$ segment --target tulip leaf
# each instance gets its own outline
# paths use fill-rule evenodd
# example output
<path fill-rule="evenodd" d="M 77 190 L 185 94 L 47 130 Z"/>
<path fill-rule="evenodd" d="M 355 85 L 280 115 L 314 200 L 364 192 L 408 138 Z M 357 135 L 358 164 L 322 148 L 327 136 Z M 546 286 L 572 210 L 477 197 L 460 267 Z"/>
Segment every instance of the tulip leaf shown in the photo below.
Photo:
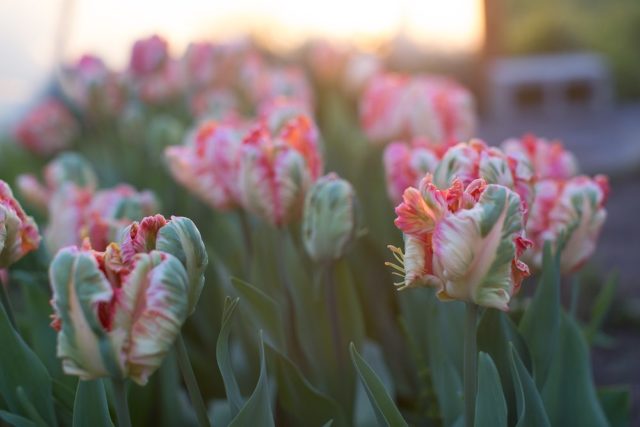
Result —
<path fill-rule="evenodd" d="M 278 400 L 282 408 L 294 425 L 322 425 L 333 420 L 335 426 L 344 426 L 348 425 L 340 407 L 333 399 L 315 388 L 303 375 L 299 368 L 288 358 L 271 345 L 265 344 L 270 355 L 270 359 L 275 361 L 276 376 L 278 387 Z"/>
<path fill-rule="evenodd" d="M 251 319 L 255 330 L 262 328 L 266 342 L 279 349 L 284 351 L 285 347 L 285 338 L 283 328 L 283 322 L 280 305 L 277 302 L 260 289 L 248 283 L 236 278 L 232 278 L 232 283 L 242 299 L 241 310 L 247 319 Z"/>
<path fill-rule="evenodd" d="M 391 374 L 385 362 L 380 346 L 371 341 L 367 340 L 362 347 L 362 356 L 364 359 L 377 374 L 387 391 L 392 395 L 396 395 L 395 385 Z M 363 384 L 359 381 L 356 387 L 356 398 L 353 418 L 355 426 L 369 426 L 377 423 L 377 415 L 369 400 L 366 390 Z"/>
<path fill-rule="evenodd" d="M 37 424 L 30 420 L 19 415 L 9 412 L 0 409 L 0 419 L 13 426 L 18 427 L 37 427 Z"/>
<path fill-rule="evenodd" d="M 221 328 L 216 347 L 216 358 L 223 381 L 229 404 L 229 410 L 232 418 L 238 413 L 243 403 L 243 399 L 240 392 L 239 387 L 234 374 L 231 361 L 231 355 L 229 349 L 229 338 L 231 323 L 231 319 L 238 305 L 239 298 L 234 299 L 227 297 L 224 305 Z"/>
<path fill-rule="evenodd" d="M 14 413 L 29 417 L 32 408 L 25 407 L 25 403 L 31 402 L 38 416 L 49 426 L 57 425 L 54 413 L 54 406 L 52 392 L 52 381 L 44 365 L 11 326 L 3 307 L 0 307 L 0 340 L 2 347 L 0 354 L 0 393 L 10 411 Z"/>
<path fill-rule="evenodd" d="M 585 336 L 588 343 L 591 344 L 594 340 L 603 323 L 607 313 L 613 301 L 618 283 L 618 278 L 616 274 L 613 274 L 607 281 L 599 293 L 594 304 L 591 315 L 591 319 L 585 331 Z"/>
<path fill-rule="evenodd" d="M 507 427 L 507 407 L 502 388 L 500 377 L 498 371 L 489 354 L 480 351 L 478 363 L 478 384 L 475 414 L 475 427 Z"/>
<path fill-rule="evenodd" d="M 541 398 L 534 381 L 530 374 L 527 370 L 513 345 L 511 345 L 511 366 L 517 405 L 517 422 L 516 427 L 547 427 L 551 426 Z"/>
<path fill-rule="evenodd" d="M 550 366 L 554 357 L 556 345 L 559 338 L 560 324 L 560 279 L 559 260 L 557 256 L 553 256 L 550 243 L 546 242 L 544 249 L 542 276 L 532 302 L 524 314 L 519 326 L 520 331 L 525 339 L 531 354 L 534 376 L 537 387 L 541 389 L 547 380 Z"/>
<path fill-rule="evenodd" d="M 100 427 L 100 426 L 113 427 L 108 408 L 104 386 L 101 379 L 86 381 L 79 380 L 77 388 L 73 416 L 73 427 L 91 426 Z"/>
<path fill-rule="evenodd" d="M 492 359 L 500 375 L 502 389 L 505 397 L 508 410 L 509 425 L 514 425 L 517 421 L 517 405 L 511 366 L 511 345 L 516 349 L 527 370 L 531 370 L 531 360 L 526 345 L 516 326 L 506 314 L 496 309 L 488 308 L 483 312 L 478 328 L 478 346 L 479 350 L 487 353 Z"/>
<path fill-rule="evenodd" d="M 598 397 L 611 427 L 625 427 L 631 424 L 630 416 L 631 406 L 631 396 L 628 387 L 606 387 L 598 390 Z"/>
<path fill-rule="evenodd" d="M 588 349 L 580 329 L 573 318 L 563 314 L 561 325 L 559 341 L 557 346 L 554 350 L 554 356 L 549 371 L 549 376 L 542 390 L 542 395 L 549 418 L 553 425 L 579 425 L 585 427 L 607 425 L 607 420 L 598 399 L 592 375 Z"/>
<path fill-rule="evenodd" d="M 273 418 L 266 366 L 264 345 L 261 332 L 260 343 L 260 372 L 257 384 L 252 394 L 229 425 L 229 427 L 274 427 L 275 425 Z"/>
<path fill-rule="evenodd" d="M 385 388 L 383 383 L 373 370 L 357 351 L 354 344 L 351 342 L 350 347 L 351 359 L 357 371 L 364 386 L 370 401 L 375 411 L 380 425 L 399 426 L 408 426 L 397 407 Z"/>

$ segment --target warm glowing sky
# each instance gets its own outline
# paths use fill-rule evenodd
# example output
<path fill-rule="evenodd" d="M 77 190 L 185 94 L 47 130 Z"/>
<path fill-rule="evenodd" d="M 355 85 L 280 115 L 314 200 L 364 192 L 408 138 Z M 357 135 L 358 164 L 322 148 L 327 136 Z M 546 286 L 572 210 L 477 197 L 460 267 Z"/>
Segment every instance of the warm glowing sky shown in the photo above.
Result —
<path fill-rule="evenodd" d="M 72 4 L 68 43 L 64 51 L 66 59 L 71 59 L 86 51 L 96 52 L 114 66 L 125 65 L 130 44 L 137 38 L 156 33 L 165 34 L 178 54 L 190 40 L 237 35 L 251 29 L 279 47 L 292 47 L 308 36 L 323 36 L 348 40 L 364 46 L 392 37 L 402 28 L 406 35 L 421 43 L 442 49 L 473 49 L 479 45 L 482 33 L 481 0 L 226 0 L 0 0 L 0 122 L 5 112 L 23 104 L 25 100 L 33 97 L 34 89 L 41 86 L 53 64 L 53 49 L 60 10 L 64 3 Z"/>

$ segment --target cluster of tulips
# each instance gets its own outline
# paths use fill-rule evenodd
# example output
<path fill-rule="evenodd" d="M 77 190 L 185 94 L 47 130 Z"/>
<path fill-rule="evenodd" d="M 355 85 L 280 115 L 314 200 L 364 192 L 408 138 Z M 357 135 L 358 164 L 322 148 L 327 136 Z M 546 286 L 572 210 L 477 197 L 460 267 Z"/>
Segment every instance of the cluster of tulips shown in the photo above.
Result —
<path fill-rule="evenodd" d="M 270 425 L 463 425 L 467 426 L 556 425 L 607 425 L 614 416 L 608 408 L 627 396 L 618 390 L 602 391 L 599 400 L 589 369 L 586 340 L 598 331 L 595 323 L 586 339 L 576 323 L 575 313 L 564 314 L 559 297 L 560 276 L 576 272 L 592 255 L 606 215 L 607 177 L 578 175 L 576 158 L 559 143 L 528 135 L 492 147 L 474 137 L 476 121 L 472 93 L 454 81 L 441 76 L 400 74 L 386 70 L 379 59 L 321 43 L 311 45 L 305 58 L 311 81 L 300 67 L 279 63 L 246 42 L 191 44 L 181 59 L 172 58 L 166 40 L 155 35 L 135 43 L 125 72 L 111 71 L 99 58 L 88 55 L 62 71 L 62 99 L 49 98 L 26 115 L 14 132 L 18 144 L 39 157 L 69 149 L 44 166 L 42 177 L 22 173 L 15 182 L 22 198 L 42 220 L 43 247 L 35 254 L 45 261 L 51 293 L 51 326 L 57 337 L 56 353 L 65 374 L 80 377 L 72 411 L 72 425 L 110 424 L 109 406 L 115 410 L 119 425 L 159 421 L 150 414 L 129 413 L 129 404 L 153 384 L 153 373 L 160 368 L 159 396 L 176 396 L 172 408 L 181 407 L 181 380 L 186 385 L 192 409 L 180 420 L 171 408 L 174 423 L 241 426 Z M 142 172 L 171 176 L 151 190 L 138 191 L 128 183 L 102 189 L 99 174 L 82 154 L 103 129 L 128 127 L 136 110 L 149 117 L 171 116 L 192 129 L 161 145 L 161 169 Z M 35 384 L 0 374 L 0 419 L 18 425 L 51 425 L 70 421 L 56 409 L 65 405 L 55 395 L 56 368 L 43 367 L 21 333 L 2 284 L 5 325 L 0 328 L 0 341 L 17 343 L 14 354 L 46 371 Z M 40 233 L 4 181 L 0 181 L 0 268 L 13 270 L 4 280 L 12 283 L 25 270 L 23 258 L 40 246 Z M 342 94 L 342 109 L 356 101 L 358 111 L 345 113 L 366 147 L 368 160 L 350 159 L 360 177 L 353 183 L 326 169 L 336 157 L 352 151 L 326 146 L 352 143 L 342 134 L 337 142 L 320 136 L 333 125 L 327 122 L 328 94 Z M 509 308 L 526 278 L 538 271 L 541 279 L 532 299 Z M 395 294 L 391 274 L 398 276 L 396 288 L 427 288 Z M 180 192 L 183 187 L 192 197 L 169 198 L 164 192 Z M 171 375 L 175 352 L 183 380 Z M 557 400 L 576 388 L 581 390 L 564 405 Z M 147 158 L 138 157 L 131 166 L 144 169 Z M 380 201 L 384 178 L 389 202 Z M 106 394 L 101 378 L 112 378 Z M 389 231 L 395 205 L 395 230 Z M 242 322 L 232 322 L 239 307 Z"/>

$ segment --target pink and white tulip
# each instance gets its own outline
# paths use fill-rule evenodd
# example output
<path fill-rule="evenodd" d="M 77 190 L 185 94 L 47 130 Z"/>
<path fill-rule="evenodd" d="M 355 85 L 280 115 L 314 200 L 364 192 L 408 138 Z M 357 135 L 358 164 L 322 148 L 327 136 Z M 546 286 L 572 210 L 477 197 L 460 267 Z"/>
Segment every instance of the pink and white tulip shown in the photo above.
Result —
<path fill-rule="evenodd" d="M 441 190 L 431 182 L 431 176 L 427 175 L 420 184 L 419 188 L 410 187 L 405 191 L 402 202 L 396 209 L 397 217 L 395 224 L 404 234 L 406 250 L 390 247 L 399 264 L 388 263 L 402 279 L 397 285 L 401 289 L 419 286 L 428 286 L 437 288 L 439 298 L 445 300 L 461 300 L 506 311 L 511 298 L 518 290 L 522 281 L 529 273 L 528 266 L 519 260 L 520 254 L 531 243 L 523 238 L 524 228 L 522 203 L 518 194 L 501 185 L 487 184 L 481 179 L 475 180 L 465 187 L 457 178 L 449 189 Z"/>
<path fill-rule="evenodd" d="M 27 216 L 19 203 L 14 197 L 10 187 L 6 182 L 0 180 L 0 270 L 8 267 L 20 259 L 28 253 L 38 248 L 40 241 L 40 237 L 36 223 L 30 216 Z"/>
<path fill-rule="evenodd" d="M 563 180 L 576 176 L 578 172 L 578 165 L 575 156 L 569 151 L 565 149 L 560 141 L 549 141 L 531 134 L 528 134 L 519 139 L 514 138 L 504 141 L 501 146 L 503 150 L 507 155 L 526 158 L 532 166 L 538 180 L 547 179 L 558 179 Z"/>
<path fill-rule="evenodd" d="M 50 98 L 43 101 L 27 113 L 22 119 L 15 130 L 15 134 L 16 138 L 21 145 L 28 150 L 40 155 L 50 155 L 68 148 L 78 132 L 78 127 L 74 118 L 64 104 L 54 98 Z"/>

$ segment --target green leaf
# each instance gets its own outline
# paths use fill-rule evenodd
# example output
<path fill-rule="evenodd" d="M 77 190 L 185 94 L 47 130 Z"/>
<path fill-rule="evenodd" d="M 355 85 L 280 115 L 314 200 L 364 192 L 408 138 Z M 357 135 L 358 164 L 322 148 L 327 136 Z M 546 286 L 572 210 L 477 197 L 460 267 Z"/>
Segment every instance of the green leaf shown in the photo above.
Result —
<path fill-rule="evenodd" d="M 542 388 L 546 381 L 559 336 L 560 324 L 560 273 L 558 257 L 552 255 L 551 246 L 548 241 L 544 247 L 542 276 L 532 302 L 525 312 L 519 326 L 520 331 L 525 339 L 531 354 L 535 381 L 538 388 Z"/>
<path fill-rule="evenodd" d="M 257 384 L 252 394 L 241 409 L 238 414 L 232 421 L 228 427 L 275 427 L 271 406 L 271 401 L 267 375 L 266 364 L 264 350 L 264 345 L 261 333 L 260 342 L 260 372 Z"/>
<path fill-rule="evenodd" d="M 583 336 L 574 319 L 567 315 L 563 315 L 561 325 L 559 341 L 557 346 L 554 350 L 554 356 L 549 371 L 549 376 L 542 390 L 542 395 L 549 418 L 553 425 L 578 425 L 582 427 L 607 425 L 607 420 L 598 399 L 593 379 L 587 346 Z"/>
<path fill-rule="evenodd" d="M 267 344 L 267 348 L 275 361 L 276 375 L 278 387 L 278 400 L 282 408 L 289 416 L 293 425 L 322 425 L 334 419 L 336 426 L 347 426 L 348 424 L 341 409 L 333 399 L 315 388 L 303 375 L 299 368 L 288 358 L 273 347 Z"/>
<path fill-rule="evenodd" d="M 5 312 L 4 307 L 0 307 L 0 340 L 2 347 L 0 354 L 0 393 L 7 404 L 9 410 L 14 413 L 29 417 L 30 408 L 25 408 L 24 401 L 31 402 L 38 415 L 48 425 L 53 426 L 57 425 L 54 410 L 51 379 L 46 369 L 42 363 L 11 326 Z"/>
<path fill-rule="evenodd" d="M 371 341 L 367 340 L 362 347 L 362 356 L 364 359 L 377 374 L 387 391 L 392 395 L 396 394 L 394 379 L 385 361 L 380 346 Z M 369 426 L 377 423 L 377 415 L 369 400 L 366 390 L 362 382 L 358 382 L 356 389 L 356 400 L 353 418 L 355 426 Z"/>
<path fill-rule="evenodd" d="M 380 425 L 399 426 L 408 426 L 397 407 L 385 388 L 381 380 L 357 351 L 353 342 L 350 346 L 351 359 L 367 392 L 371 403 L 375 410 L 378 417 L 378 421 Z"/>
<path fill-rule="evenodd" d="M 285 337 L 283 327 L 282 310 L 277 302 L 260 289 L 248 283 L 236 278 L 232 278 L 232 282 L 235 288 L 243 299 L 241 310 L 246 318 L 251 320 L 255 329 L 262 329 L 265 337 L 265 341 L 282 351 L 285 351 Z"/>
<path fill-rule="evenodd" d="M 599 293 L 594 304 L 591 315 L 591 319 L 585 330 L 585 335 L 586 339 L 589 344 L 593 343 L 596 336 L 602 326 L 606 315 L 610 308 L 614 298 L 618 283 L 618 279 L 617 274 L 613 274 L 607 281 Z"/>
<path fill-rule="evenodd" d="M 598 390 L 598 397 L 611 427 L 625 427 L 631 424 L 630 415 L 631 417 L 631 395 L 628 387 L 606 387 Z"/>
<path fill-rule="evenodd" d="M 475 417 L 475 427 L 507 427 L 507 407 L 503 392 L 499 375 L 497 369 L 490 356 L 484 352 L 480 352 L 478 363 L 478 384 Z"/>
<path fill-rule="evenodd" d="M 98 427 L 102 426 L 109 427 L 113 427 L 108 408 L 104 386 L 101 380 L 84 381 L 80 380 L 77 388 L 73 416 L 73 427 L 93 426 Z"/>
<path fill-rule="evenodd" d="M 228 296 L 225 300 L 222 319 L 222 325 L 216 347 L 216 358 L 219 370 L 222 376 L 230 411 L 231 417 L 235 417 L 243 404 L 243 399 L 239 390 L 239 387 L 234 374 L 231 361 L 231 355 L 229 349 L 229 338 L 231 323 L 231 319 L 238 305 L 239 298 L 232 299 Z"/>
<path fill-rule="evenodd" d="M 18 427 L 36 427 L 37 424 L 28 419 L 16 414 L 2 410 L 0 410 L 0 419 L 8 423 L 13 426 Z"/>
<path fill-rule="evenodd" d="M 516 326 L 506 314 L 498 310 L 489 308 L 485 310 L 481 318 L 478 328 L 478 350 L 488 353 L 491 357 L 499 373 L 508 411 L 508 425 L 514 425 L 517 421 L 517 402 L 511 365 L 511 345 L 516 349 L 527 370 L 531 369 L 530 357 L 523 338 L 519 333 Z"/>
<path fill-rule="evenodd" d="M 537 390 L 533 379 L 522 362 L 515 348 L 511 345 L 511 365 L 517 404 L 517 422 L 516 427 L 547 427 L 551 426 L 548 418 L 541 398 Z"/>

